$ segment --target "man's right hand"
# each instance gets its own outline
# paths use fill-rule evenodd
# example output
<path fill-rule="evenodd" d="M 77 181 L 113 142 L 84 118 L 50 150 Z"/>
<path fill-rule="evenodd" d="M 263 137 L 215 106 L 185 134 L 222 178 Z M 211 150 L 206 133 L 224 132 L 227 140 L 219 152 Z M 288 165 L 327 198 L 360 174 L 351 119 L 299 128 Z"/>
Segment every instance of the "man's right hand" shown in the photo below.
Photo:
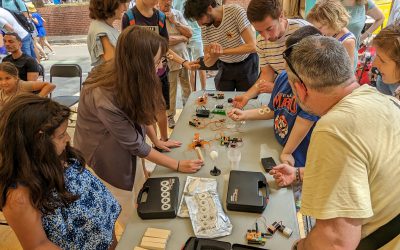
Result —
<path fill-rule="evenodd" d="M 280 164 L 276 166 L 268 173 L 272 175 L 276 182 L 278 186 L 283 187 L 290 185 L 295 182 L 296 178 L 296 168 L 291 166 L 287 164 Z"/>
<path fill-rule="evenodd" d="M 235 96 L 233 99 L 233 105 L 236 109 L 237 108 L 241 109 L 248 103 L 249 99 L 247 96 L 243 95 L 238 95 L 240 96 Z"/>

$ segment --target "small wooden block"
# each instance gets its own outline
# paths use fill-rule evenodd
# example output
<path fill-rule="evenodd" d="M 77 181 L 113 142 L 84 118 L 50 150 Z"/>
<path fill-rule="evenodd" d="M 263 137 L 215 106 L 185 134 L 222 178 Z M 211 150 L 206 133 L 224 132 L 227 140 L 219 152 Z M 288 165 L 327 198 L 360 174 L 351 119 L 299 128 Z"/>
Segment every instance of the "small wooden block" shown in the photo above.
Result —
<path fill-rule="evenodd" d="M 144 236 L 142 239 L 142 241 L 145 241 L 157 243 L 165 244 L 167 243 L 167 239 L 163 238 L 157 238 Z"/>
<path fill-rule="evenodd" d="M 203 161 L 204 161 L 204 159 L 203 155 L 201 151 L 201 148 L 199 147 L 197 147 L 195 148 L 198 158 L 199 159 Z"/>
<path fill-rule="evenodd" d="M 136 246 L 135 248 L 134 246 L 134 250 L 149 250 L 141 247 Z"/>
<path fill-rule="evenodd" d="M 160 229 L 152 228 L 147 228 L 146 232 L 145 232 L 144 236 L 157 238 L 168 239 L 171 233 L 171 231 L 169 230 Z"/>
<path fill-rule="evenodd" d="M 143 247 L 150 250 L 164 250 L 166 246 L 166 244 L 150 242 L 148 241 L 143 241 L 142 239 L 141 246 L 142 247 Z"/>

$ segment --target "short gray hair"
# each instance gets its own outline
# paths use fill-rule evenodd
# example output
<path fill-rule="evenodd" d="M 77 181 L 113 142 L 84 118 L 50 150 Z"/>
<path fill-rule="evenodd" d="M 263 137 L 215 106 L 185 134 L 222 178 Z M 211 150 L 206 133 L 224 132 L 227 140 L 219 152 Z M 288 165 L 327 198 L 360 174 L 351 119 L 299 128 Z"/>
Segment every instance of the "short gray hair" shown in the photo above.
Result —
<path fill-rule="evenodd" d="M 309 88 L 321 91 L 327 88 L 338 86 L 345 83 L 350 79 L 354 78 L 354 73 L 349 56 L 343 45 L 334 38 L 321 36 L 310 36 L 303 39 L 296 45 L 294 45 L 292 53 L 290 55 L 290 60 L 295 70 Z"/>

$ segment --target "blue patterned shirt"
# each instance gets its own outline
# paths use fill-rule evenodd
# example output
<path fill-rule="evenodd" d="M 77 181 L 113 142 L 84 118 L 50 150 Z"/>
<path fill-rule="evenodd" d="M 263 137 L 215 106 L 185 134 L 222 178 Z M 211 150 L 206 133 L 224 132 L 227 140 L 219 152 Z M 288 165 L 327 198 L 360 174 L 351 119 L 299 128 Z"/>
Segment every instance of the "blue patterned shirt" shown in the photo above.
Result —
<path fill-rule="evenodd" d="M 94 176 L 86 169 L 82 169 L 81 164 L 76 161 L 64 170 L 65 185 L 68 191 L 75 195 L 79 195 L 79 199 L 72 203 L 67 207 L 62 207 L 55 210 L 54 214 L 47 214 L 42 216 L 42 223 L 47 236 L 49 240 L 63 249 L 108 249 L 112 242 L 114 230 L 114 226 L 121 210 L 120 206 L 110 192 L 102 183 L 99 179 Z"/>

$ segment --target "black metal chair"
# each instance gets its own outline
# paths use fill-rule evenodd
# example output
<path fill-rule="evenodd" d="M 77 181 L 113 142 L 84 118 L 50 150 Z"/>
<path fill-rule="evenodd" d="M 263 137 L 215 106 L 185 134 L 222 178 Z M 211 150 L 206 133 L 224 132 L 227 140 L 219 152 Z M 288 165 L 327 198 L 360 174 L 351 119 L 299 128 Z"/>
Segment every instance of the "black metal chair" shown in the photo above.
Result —
<path fill-rule="evenodd" d="M 43 83 L 45 80 L 45 70 L 43 65 L 42 64 L 38 64 L 39 68 L 39 76 L 43 77 L 42 78 Z"/>
<path fill-rule="evenodd" d="M 53 77 L 61 77 L 66 78 L 79 77 L 79 91 L 81 90 L 82 86 L 82 71 L 81 67 L 77 64 L 55 64 L 51 66 L 50 71 L 50 80 L 51 84 L 53 81 Z M 63 105 L 70 107 L 77 103 L 79 100 L 79 96 L 57 96 L 51 99 L 55 100 L 54 101 L 58 102 Z"/>

